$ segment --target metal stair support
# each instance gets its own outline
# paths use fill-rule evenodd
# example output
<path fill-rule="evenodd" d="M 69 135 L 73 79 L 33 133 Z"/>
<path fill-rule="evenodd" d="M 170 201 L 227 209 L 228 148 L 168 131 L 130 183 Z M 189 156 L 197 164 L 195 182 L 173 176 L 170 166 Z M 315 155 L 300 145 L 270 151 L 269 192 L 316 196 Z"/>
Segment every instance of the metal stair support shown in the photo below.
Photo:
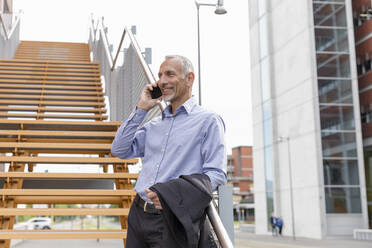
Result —
<path fill-rule="evenodd" d="M 137 159 L 124 160 L 111 156 L 110 149 L 115 133 L 122 122 L 104 121 L 108 118 L 103 90 L 99 63 L 90 61 L 90 49 L 88 44 L 76 43 L 21 41 L 13 59 L 0 59 L 0 163 L 5 163 L 7 170 L 0 173 L 0 248 L 9 248 L 11 239 L 67 239 L 110 238 L 123 239 L 125 245 L 128 212 L 135 195 L 132 183 L 139 175 L 129 173 L 128 165 L 138 163 Z M 121 228 L 112 230 L 13 230 L 16 216 L 36 216 L 34 215 L 50 216 L 115 215 L 120 217 Z M 36 167 L 42 164 L 53 165 L 55 169 L 66 165 L 79 166 L 101 166 L 101 173 L 77 173 L 73 171 L 64 173 L 34 172 Z M 72 204 L 118 204 L 117 208 L 110 209 L 96 208 L 80 208 L 76 209 L 56 208 L 17 208 L 18 204 Z M 107 173 L 112 166 L 112 173 Z"/>

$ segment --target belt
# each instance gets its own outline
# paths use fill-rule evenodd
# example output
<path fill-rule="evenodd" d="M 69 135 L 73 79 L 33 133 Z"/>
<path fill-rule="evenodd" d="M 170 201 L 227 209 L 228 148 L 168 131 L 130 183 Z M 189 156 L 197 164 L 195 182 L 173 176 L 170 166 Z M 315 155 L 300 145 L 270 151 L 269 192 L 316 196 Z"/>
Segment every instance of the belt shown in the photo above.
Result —
<path fill-rule="evenodd" d="M 134 203 L 138 206 L 143 209 L 144 212 L 152 214 L 161 214 L 161 210 L 155 208 L 154 204 L 149 203 L 145 201 L 137 194 L 134 199 Z"/>

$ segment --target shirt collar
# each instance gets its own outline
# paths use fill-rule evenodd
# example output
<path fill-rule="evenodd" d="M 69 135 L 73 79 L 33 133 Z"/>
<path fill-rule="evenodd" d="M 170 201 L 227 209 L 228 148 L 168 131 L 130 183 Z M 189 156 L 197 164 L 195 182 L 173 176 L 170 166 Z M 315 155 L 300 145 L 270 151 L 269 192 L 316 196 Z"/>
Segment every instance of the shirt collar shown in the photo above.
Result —
<path fill-rule="evenodd" d="M 190 114 L 195 106 L 197 105 L 196 101 L 194 96 L 193 96 L 190 98 L 181 105 L 177 110 L 175 114 L 176 115 L 181 112 L 185 111 L 188 114 Z M 164 119 L 166 117 L 170 117 L 172 116 L 171 109 L 171 105 L 169 105 L 163 110 L 162 115 L 162 119 Z"/>

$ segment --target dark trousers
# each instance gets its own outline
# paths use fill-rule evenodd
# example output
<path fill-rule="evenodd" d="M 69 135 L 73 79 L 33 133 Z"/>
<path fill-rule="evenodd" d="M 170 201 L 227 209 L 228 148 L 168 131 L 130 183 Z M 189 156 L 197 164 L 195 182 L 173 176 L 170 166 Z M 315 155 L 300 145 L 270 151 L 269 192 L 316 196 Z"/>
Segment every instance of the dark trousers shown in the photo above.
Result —
<path fill-rule="evenodd" d="M 135 203 L 133 203 L 130 209 L 128 220 L 128 228 L 127 233 L 126 248 L 172 248 L 177 247 L 168 237 L 168 233 L 164 223 L 163 218 L 161 214 L 155 214 L 144 212 L 143 208 L 141 208 Z"/>

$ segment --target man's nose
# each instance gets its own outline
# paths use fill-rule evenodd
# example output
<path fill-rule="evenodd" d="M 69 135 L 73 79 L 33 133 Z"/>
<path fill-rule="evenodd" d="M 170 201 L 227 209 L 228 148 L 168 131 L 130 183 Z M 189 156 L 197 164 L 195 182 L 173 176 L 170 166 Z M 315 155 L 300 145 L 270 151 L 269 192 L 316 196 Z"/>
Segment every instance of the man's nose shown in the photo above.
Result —
<path fill-rule="evenodd" d="M 164 78 L 160 78 L 159 81 L 159 86 L 162 87 L 165 85 L 166 85 L 167 82 L 166 81 Z"/>

